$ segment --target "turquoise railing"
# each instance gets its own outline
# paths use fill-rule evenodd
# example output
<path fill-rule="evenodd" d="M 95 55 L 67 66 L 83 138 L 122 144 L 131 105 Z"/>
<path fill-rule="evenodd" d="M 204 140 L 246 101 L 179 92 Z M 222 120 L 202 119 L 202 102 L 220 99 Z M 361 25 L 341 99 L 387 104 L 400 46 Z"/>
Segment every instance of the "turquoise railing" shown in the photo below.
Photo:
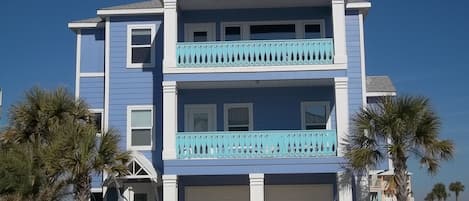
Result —
<path fill-rule="evenodd" d="M 254 66 L 273 66 L 296 65 L 329 64 L 333 64 L 333 40 L 329 38 L 324 39 L 305 39 L 283 40 L 261 40 L 239 41 L 192 42 L 182 42 L 177 44 L 177 67 L 231 67 Z"/>
<path fill-rule="evenodd" d="M 177 133 L 176 142 L 177 155 L 178 159 L 190 159 L 229 158 L 298 158 L 311 157 L 336 156 L 337 139 L 335 130 L 277 130 L 275 131 L 260 131 L 212 132 L 183 132 Z"/>

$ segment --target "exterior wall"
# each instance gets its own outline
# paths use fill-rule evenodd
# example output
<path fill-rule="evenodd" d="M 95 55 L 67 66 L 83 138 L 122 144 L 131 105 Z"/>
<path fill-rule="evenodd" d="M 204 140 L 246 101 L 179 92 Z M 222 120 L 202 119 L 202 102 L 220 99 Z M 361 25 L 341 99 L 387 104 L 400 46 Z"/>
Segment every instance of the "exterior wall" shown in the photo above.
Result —
<path fill-rule="evenodd" d="M 109 96 L 109 127 L 117 130 L 121 135 L 120 147 L 127 148 L 127 133 L 126 129 L 127 123 L 127 106 L 132 105 L 154 105 L 154 134 L 153 132 L 154 147 L 154 151 L 141 151 L 154 164 L 157 169 L 162 169 L 162 161 L 161 157 L 162 143 L 162 102 L 161 91 L 162 75 L 163 35 L 162 16 L 153 16 L 151 17 L 114 17 L 110 18 L 110 49 Z M 127 34 L 127 24 L 156 24 L 155 55 L 155 67 L 151 68 L 126 68 Z"/>
<path fill-rule="evenodd" d="M 179 90 L 178 113 L 178 123 L 179 131 L 184 131 L 184 104 L 217 104 L 217 130 L 224 131 L 224 103 L 253 103 L 253 130 L 301 130 L 301 101 L 328 101 L 330 104 L 330 110 L 331 128 L 335 129 L 336 125 L 335 114 L 335 106 L 334 90 L 332 86 L 326 86 L 322 87 L 290 87 L 268 88 L 227 89 L 186 90 Z"/>
<path fill-rule="evenodd" d="M 325 28 L 326 37 L 332 37 L 332 12 L 330 7 L 317 7 L 313 8 L 279 8 L 257 9 L 243 9 L 221 10 L 208 10 L 186 11 L 180 11 L 178 33 L 179 41 L 184 41 L 184 23 L 193 23 L 216 22 L 216 39 L 220 41 L 221 22 L 231 22 L 252 21 L 299 20 L 306 20 L 325 19 Z"/>
<path fill-rule="evenodd" d="M 360 34 L 359 15 L 358 11 L 347 11 L 346 14 L 346 40 L 347 48 L 348 64 L 347 75 L 348 79 L 349 99 L 349 114 L 352 118 L 359 109 L 363 106 L 362 89 L 362 74 L 361 69 L 360 38 Z"/>
<path fill-rule="evenodd" d="M 97 109 L 102 109 L 104 106 L 104 78 L 102 77 L 81 77 L 80 80 L 80 98 L 84 99 L 88 104 L 89 104 L 90 108 Z"/>
<path fill-rule="evenodd" d="M 80 59 L 81 67 L 81 73 L 98 72 L 104 72 L 104 29 L 88 29 L 80 31 L 82 35 L 81 42 L 81 61 Z"/>

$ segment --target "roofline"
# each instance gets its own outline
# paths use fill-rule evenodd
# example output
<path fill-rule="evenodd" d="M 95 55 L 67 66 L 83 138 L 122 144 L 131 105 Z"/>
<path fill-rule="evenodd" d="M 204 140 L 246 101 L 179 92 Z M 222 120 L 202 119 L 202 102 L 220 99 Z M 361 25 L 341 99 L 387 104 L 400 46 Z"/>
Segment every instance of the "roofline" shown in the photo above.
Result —
<path fill-rule="evenodd" d="M 347 9 L 367 9 L 371 8 L 371 2 L 349 2 L 351 3 L 347 3 L 346 6 Z"/>
<path fill-rule="evenodd" d="M 160 14 L 164 13 L 164 8 L 150 8 L 146 9 L 103 9 L 98 9 L 97 11 L 97 15 L 101 16 L 120 15 L 131 15 L 150 14 Z"/>
<path fill-rule="evenodd" d="M 366 96 L 369 97 L 378 97 L 391 96 L 395 96 L 398 94 L 395 92 L 366 92 Z"/>
<path fill-rule="evenodd" d="M 90 28 L 96 28 L 102 26 L 102 22 L 71 22 L 69 23 L 68 24 L 68 28 L 71 29 Z"/>

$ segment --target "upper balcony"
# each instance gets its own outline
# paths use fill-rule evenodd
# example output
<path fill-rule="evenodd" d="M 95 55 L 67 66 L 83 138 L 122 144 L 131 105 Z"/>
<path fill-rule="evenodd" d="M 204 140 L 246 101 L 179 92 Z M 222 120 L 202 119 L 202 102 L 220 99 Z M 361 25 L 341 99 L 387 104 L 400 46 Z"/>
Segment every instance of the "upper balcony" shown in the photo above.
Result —
<path fill-rule="evenodd" d="M 278 0 L 254 1 L 244 0 L 234 1 L 198 0 L 196 1 L 184 1 L 178 2 L 178 7 L 171 10 L 172 14 L 165 6 L 165 48 L 165 57 L 163 73 L 167 74 L 176 73 L 218 73 L 269 72 L 346 70 L 347 64 L 345 42 L 345 0 L 318 0 L 312 1 L 304 0 L 282 1 Z M 168 16 L 175 16 L 175 24 L 168 24 Z M 174 30 L 179 34 L 174 36 Z"/>

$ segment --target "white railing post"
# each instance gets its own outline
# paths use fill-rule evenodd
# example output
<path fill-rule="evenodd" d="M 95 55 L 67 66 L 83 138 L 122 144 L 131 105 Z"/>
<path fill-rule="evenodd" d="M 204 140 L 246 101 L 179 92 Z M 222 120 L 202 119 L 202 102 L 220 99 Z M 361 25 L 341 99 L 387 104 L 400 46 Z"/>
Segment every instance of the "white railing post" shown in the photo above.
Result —
<path fill-rule="evenodd" d="M 253 174 L 249 174 L 250 184 L 250 201 L 264 201 L 264 174 L 260 173 L 251 173 Z"/>
<path fill-rule="evenodd" d="M 334 47 L 334 63 L 347 63 L 346 42 L 345 18 L 345 4 L 344 0 L 332 0 L 333 29 Z"/>
<path fill-rule="evenodd" d="M 164 0 L 164 48 L 163 69 L 163 73 L 167 68 L 176 68 L 176 46 L 178 38 L 178 21 L 177 4 L 177 0 Z"/>
<path fill-rule="evenodd" d="M 177 99 L 177 86 L 175 81 L 163 81 L 162 86 L 163 84 L 163 156 L 162 154 L 163 160 L 169 160 L 176 159 L 176 144 L 177 122 L 177 104 L 178 106 Z"/>

